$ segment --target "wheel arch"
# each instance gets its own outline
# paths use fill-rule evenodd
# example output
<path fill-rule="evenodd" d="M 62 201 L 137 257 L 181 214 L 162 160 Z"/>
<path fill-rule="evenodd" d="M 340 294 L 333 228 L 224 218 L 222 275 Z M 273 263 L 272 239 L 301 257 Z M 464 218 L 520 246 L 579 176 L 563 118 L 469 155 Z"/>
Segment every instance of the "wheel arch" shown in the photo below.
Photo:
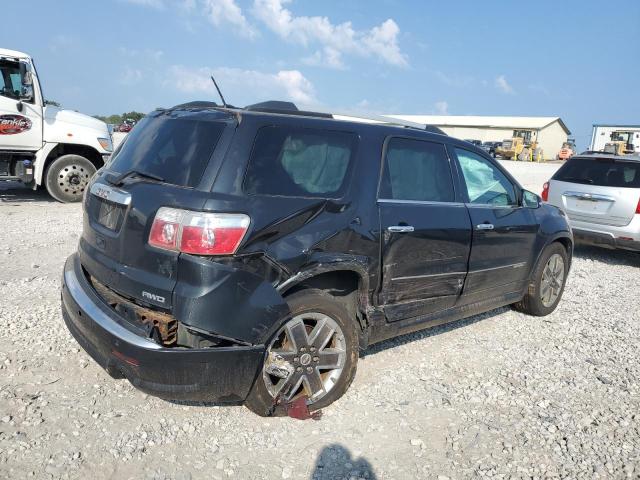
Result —
<path fill-rule="evenodd" d="M 90 146 L 77 144 L 71 144 L 59 143 L 50 151 L 45 160 L 44 165 L 43 172 L 46 172 L 47 168 L 58 158 L 64 155 L 75 154 L 86 158 L 98 169 L 105 165 L 102 155 L 94 148 Z"/>
<path fill-rule="evenodd" d="M 343 262 L 333 264 L 323 264 L 300 272 L 281 284 L 277 289 L 283 298 L 306 289 L 315 289 L 325 291 L 343 303 L 353 315 L 359 326 L 359 330 L 362 335 L 366 332 L 367 324 L 366 314 L 369 307 L 369 278 L 365 268 L 361 265 L 352 263 L 347 265 Z"/>

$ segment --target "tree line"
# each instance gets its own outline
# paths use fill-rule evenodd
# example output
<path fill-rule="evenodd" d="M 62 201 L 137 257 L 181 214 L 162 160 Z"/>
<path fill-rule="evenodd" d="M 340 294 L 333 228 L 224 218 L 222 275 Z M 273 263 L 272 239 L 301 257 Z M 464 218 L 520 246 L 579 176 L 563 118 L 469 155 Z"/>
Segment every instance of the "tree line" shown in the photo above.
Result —
<path fill-rule="evenodd" d="M 136 123 L 146 116 L 145 114 L 139 112 L 134 111 L 130 112 L 127 112 L 120 115 L 116 114 L 105 116 L 96 115 L 93 117 L 110 124 L 118 125 L 123 123 L 125 119 L 130 119 L 135 121 Z"/>

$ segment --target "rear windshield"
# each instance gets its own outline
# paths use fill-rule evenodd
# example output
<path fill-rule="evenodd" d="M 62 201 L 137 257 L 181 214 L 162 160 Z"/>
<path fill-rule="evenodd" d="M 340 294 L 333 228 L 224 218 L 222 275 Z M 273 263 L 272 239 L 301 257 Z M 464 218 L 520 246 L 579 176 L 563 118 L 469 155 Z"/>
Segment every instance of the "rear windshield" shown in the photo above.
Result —
<path fill-rule="evenodd" d="M 247 193 L 284 196 L 338 198 L 344 193 L 357 142 L 357 136 L 352 133 L 280 126 L 271 126 L 262 128 L 258 131 L 244 181 L 244 188 Z"/>
<path fill-rule="evenodd" d="M 552 178 L 559 181 L 592 185 L 615 187 L 640 188 L 640 162 L 632 162 L 616 159 L 608 159 L 602 158 L 598 159 L 574 158 L 568 161 Z"/>
<path fill-rule="evenodd" d="M 226 124 L 222 122 L 191 118 L 162 116 L 143 119 L 132 131 L 109 165 L 110 170 L 122 173 L 132 170 L 138 170 L 161 177 L 167 183 L 194 188 L 199 182 Z"/>

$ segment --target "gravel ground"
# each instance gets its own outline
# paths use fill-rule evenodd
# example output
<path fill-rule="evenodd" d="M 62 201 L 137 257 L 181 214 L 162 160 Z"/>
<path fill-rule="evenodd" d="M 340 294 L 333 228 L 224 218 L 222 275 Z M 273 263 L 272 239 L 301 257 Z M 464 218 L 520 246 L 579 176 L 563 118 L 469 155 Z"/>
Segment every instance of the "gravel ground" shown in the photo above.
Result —
<path fill-rule="evenodd" d="M 0 478 L 184 479 L 347 478 L 381 479 L 520 478 L 640 478 L 640 298 L 638 294 L 640 255 L 579 247 L 562 301 L 555 313 L 545 318 L 532 318 L 504 308 L 454 324 L 395 339 L 370 348 L 361 359 L 354 384 L 340 401 L 326 409 L 320 422 L 259 418 L 245 408 L 168 402 L 142 394 L 125 381 L 114 381 L 80 349 L 65 329 L 59 310 L 59 287 L 63 261 L 75 248 L 81 228 L 80 206 L 54 203 L 44 194 L 8 189 L 0 190 L 0 375 Z M 508 164 L 536 192 L 547 178 L 550 165 Z"/>

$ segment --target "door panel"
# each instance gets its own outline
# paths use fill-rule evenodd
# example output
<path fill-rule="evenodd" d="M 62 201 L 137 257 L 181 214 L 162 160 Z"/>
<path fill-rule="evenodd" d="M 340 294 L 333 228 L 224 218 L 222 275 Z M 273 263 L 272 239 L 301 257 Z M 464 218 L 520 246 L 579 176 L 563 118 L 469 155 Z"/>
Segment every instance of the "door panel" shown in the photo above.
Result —
<path fill-rule="evenodd" d="M 519 207 L 503 207 L 499 208 L 467 204 L 473 227 L 473 235 L 468 275 L 464 290 L 464 296 L 487 291 L 489 295 L 499 295 L 512 291 L 515 285 L 527 280 L 533 248 L 538 228 L 535 217 L 530 209 Z M 485 225 L 493 225 L 493 229 L 486 229 Z"/>
<path fill-rule="evenodd" d="M 461 291 L 466 276 L 471 237 L 471 228 L 467 211 L 463 204 L 421 204 L 399 203 L 382 200 L 379 204 L 383 241 L 382 257 L 383 261 L 382 284 L 379 299 L 390 321 L 422 315 L 444 309 L 454 305 Z M 409 232 L 391 232 L 388 227 L 411 226 L 415 229 Z"/>
<path fill-rule="evenodd" d="M 406 138 L 392 137 L 386 143 L 383 168 L 378 201 L 381 229 L 382 278 L 378 299 L 389 321 L 395 321 L 428 314 L 453 306 L 460 294 L 466 273 L 471 239 L 471 226 L 468 213 L 463 203 L 457 202 L 449 158 L 443 144 Z"/>
<path fill-rule="evenodd" d="M 517 187 L 497 165 L 487 158 L 476 153 L 455 147 L 456 156 L 461 173 L 461 181 L 467 197 L 467 207 L 471 220 L 473 232 L 468 274 L 460 303 L 469 303 L 503 295 L 523 287 L 531 268 L 532 252 L 538 229 L 537 221 L 532 211 L 519 205 Z"/>

